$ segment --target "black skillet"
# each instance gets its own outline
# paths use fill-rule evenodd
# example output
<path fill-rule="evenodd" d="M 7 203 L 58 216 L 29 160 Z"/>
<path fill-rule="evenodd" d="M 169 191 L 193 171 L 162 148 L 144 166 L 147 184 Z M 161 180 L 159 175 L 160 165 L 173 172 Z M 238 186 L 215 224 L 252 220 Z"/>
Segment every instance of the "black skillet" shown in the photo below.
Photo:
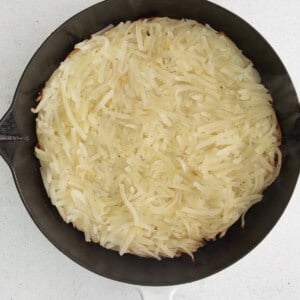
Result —
<path fill-rule="evenodd" d="M 1 137 L 0 142 L 0 153 L 10 167 L 18 190 L 24 204 L 35 223 L 49 240 L 53 244 L 66 255 L 82 266 L 100 275 L 116 280 L 133 284 L 158 286 L 179 284 L 198 280 L 222 270 L 232 264 L 251 251 L 271 230 L 282 214 L 293 192 L 300 169 L 300 109 L 295 91 L 287 71 L 273 49 L 255 29 L 234 14 L 210 2 L 199 0 L 107 0 L 85 10 L 73 17 L 61 26 L 43 43 L 27 66 L 18 85 L 11 107 L 0 122 Z M 37 142 L 35 130 L 35 116 L 29 110 L 36 105 L 35 99 L 47 79 L 71 50 L 75 44 L 110 24 L 152 16 L 166 16 L 174 18 L 188 18 L 209 24 L 217 30 L 225 32 L 252 61 L 259 72 L 265 85 L 270 91 L 274 100 L 274 105 L 282 130 L 282 144 L 283 160 L 281 172 L 276 181 L 265 191 L 263 201 L 251 208 L 246 217 L 246 227 L 241 229 L 239 221 L 230 229 L 224 238 L 208 244 L 196 253 L 194 264 L 188 256 L 160 261 L 152 259 L 145 259 L 130 255 L 119 256 L 117 252 L 105 249 L 93 243 L 85 243 L 83 234 L 63 222 L 55 207 L 50 204 L 41 179 L 38 160 L 34 157 L 34 147 Z"/>

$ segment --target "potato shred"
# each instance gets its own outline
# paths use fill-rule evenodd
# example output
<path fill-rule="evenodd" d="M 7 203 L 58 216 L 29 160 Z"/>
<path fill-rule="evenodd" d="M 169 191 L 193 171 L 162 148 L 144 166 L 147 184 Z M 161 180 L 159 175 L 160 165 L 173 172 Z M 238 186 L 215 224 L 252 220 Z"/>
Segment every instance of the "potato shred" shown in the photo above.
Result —
<path fill-rule="evenodd" d="M 185 253 L 191 255 L 207 241 L 220 236 L 254 204 L 261 200 L 263 190 L 275 180 L 281 166 L 280 139 L 277 133 L 277 121 L 272 105 L 272 99 L 252 64 L 225 35 L 191 20 L 177 20 L 166 18 L 154 18 L 122 23 L 106 31 L 95 34 L 89 39 L 77 44 L 74 50 L 53 74 L 46 84 L 37 107 L 33 110 L 37 114 L 37 133 L 39 144 L 34 150 L 40 162 L 42 178 L 48 194 L 64 220 L 84 232 L 86 240 L 96 242 L 107 248 L 119 251 L 121 255 L 130 253 L 145 257 L 173 257 Z"/>

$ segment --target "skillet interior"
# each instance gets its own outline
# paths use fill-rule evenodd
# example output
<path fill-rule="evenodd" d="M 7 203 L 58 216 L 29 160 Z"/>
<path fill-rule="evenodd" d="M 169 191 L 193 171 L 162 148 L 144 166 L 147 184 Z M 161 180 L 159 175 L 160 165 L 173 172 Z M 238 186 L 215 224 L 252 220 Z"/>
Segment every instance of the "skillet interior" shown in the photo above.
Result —
<path fill-rule="evenodd" d="M 248 24 L 238 17 L 214 4 L 205 1 L 193 0 L 108 0 L 85 10 L 66 22 L 47 39 L 34 56 L 27 67 L 19 83 L 14 99 L 12 110 L 16 125 L 12 133 L 30 137 L 30 141 L 15 144 L 7 143 L 2 144 L 1 153 L 11 166 L 19 192 L 25 205 L 36 224 L 50 241 L 65 254 L 79 264 L 94 272 L 106 277 L 125 282 L 144 285 L 168 285 L 184 283 L 200 279 L 215 273 L 232 264 L 245 255 L 260 242 L 273 227 L 285 209 L 296 183 L 300 167 L 300 138 L 296 136 L 299 125 L 300 115 L 299 103 L 291 81 L 286 70 L 278 57 L 266 41 Z M 33 153 L 33 148 L 36 143 L 35 124 L 35 116 L 30 112 L 30 108 L 36 105 L 35 98 L 47 79 L 71 50 L 75 44 L 110 24 L 116 24 L 121 21 L 132 20 L 152 16 L 166 16 L 176 18 L 191 18 L 203 23 L 207 23 L 217 30 L 225 32 L 252 61 L 262 77 L 263 82 L 270 91 L 274 100 L 274 106 L 282 129 L 283 139 L 282 144 L 283 160 L 281 172 L 276 181 L 265 191 L 263 201 L 252 208 L 246 215 L 246 227 L 242 231 L 239 221 L 231 228 L 223 239 L 210 243 L 196 253 L 194 264 L 188 256 L 160 261 L 145 259 L 130 255 L 119 256 L 117 252 L 107 250 L 92 243 L 86 243 L 82 234 L 69 225 L 65 224 L 54 207 L 50 203 L 42 183 L 39 168 L 39 163 Z"/>

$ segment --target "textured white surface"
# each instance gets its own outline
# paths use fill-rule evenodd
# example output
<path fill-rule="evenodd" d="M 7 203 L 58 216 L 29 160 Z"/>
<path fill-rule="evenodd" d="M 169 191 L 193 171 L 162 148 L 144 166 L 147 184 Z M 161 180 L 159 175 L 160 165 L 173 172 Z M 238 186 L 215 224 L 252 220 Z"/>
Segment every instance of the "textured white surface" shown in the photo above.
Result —
<path fill-rule="evenodd" d="M 51 245 L 32 222 L 18 196 L 9 170 L 4 161 L 0 159 L 0 287 L 1 299 L 92 299 L 125 299 L 138 300 L 140 296 L 134 287 L 102 278 L 80 267 L 67 258 Z M 179 287 L 174 300 L 219 299 L 300 299 L 300 241 L 299 237 L 300 225 L 298 214 L 300 210 L 300 182 L 285 213 L 276 226 L 263 242 L 248 255 L 233 266 L 204 280 Z M 0 116 L 6 111 L 11 101 L 17 83 L 26 64 L 44 39 L 66 19 L 97 1 L 89 0 L 29 0 L 25 1 L 15 0 L 0 0 Z M 215 0 L 215 2 L 235 12 L 255 27 L 271 44 L 282 59 L 292 78 L 296 88 L 300 93 L 300 37 L 299 33 L 300 23 L 300 2 L 296 0 L 285 1 L 281 0 L 248 1 L 234 0 Z"/>

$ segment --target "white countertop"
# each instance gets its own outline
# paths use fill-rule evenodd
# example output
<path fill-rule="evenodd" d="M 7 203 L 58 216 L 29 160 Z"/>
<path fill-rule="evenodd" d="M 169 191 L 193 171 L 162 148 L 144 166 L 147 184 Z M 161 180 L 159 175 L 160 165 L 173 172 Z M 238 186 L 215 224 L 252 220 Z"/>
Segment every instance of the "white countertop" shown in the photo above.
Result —
<path fill-rule="evenodd" d="M 0 299 L 65 299 L 108 299 L 125 299 L 136 300 L 141 298 L 134 287 L 103 278 L 88 271 L 71 261 L 50 244 L 34 224 L 25 209 L 16 190 L 10 171 L 4 161 L 0 160 Z M 237 263 L 223 271 L 206 279 L 191 284 L 179 286 L 174 300 L 220 299 L 300 299 L 300 238 L 299 234 L 300 230 L 300 183 L 299 181 L 288 208 L 276 226 L 263 242 L 244 258 Z M 64 21 L 74 14 L 99 1 L 91 0 L 29 0 L 25 1 L 15 0 L 0 0 L 0 116 L 6 111 L 12 99 L 15 88 L 23 70 L 33 54 L 45 38 Z M 215 0 L 215 2 L 235 12 L 255 27 L 271 44 L 282 59 L 292 78 L 299 95 L 300 93 L 300 0 L 267 0 L 261 1 Z"/>

